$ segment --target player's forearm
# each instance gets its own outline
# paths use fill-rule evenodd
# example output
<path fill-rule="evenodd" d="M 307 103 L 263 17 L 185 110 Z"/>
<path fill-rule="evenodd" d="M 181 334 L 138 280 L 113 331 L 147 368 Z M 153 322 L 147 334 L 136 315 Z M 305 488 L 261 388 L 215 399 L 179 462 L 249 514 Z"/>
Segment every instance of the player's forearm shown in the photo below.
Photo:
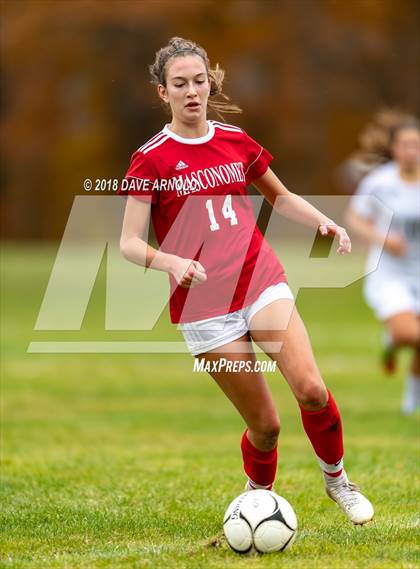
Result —
<path fill-rule="evenodd" d="M 321 225 L 326 224 L 335 225 L 335 222 L 321 212 L 300 196 L 289 191 L 286 195 L 279 196 L 275 201 L 273 205 L 275 211 L 281 215 L 299 223 L 305 225 L 312 227 L 317 228 Z"/>
<path fill-rule="evenodd" d="M 129 261 L 139 265 L 170 273 L 173 269 L 174 259 L 174 255 L 164 253 L 155 249 L 149 245 L 143 240 L 134 236 L 133 238 L 122 240 L 120 244 L 120 250 L 122 255 Z"/>
<path fill-rule="evenodd" d="M 269 167 L 265 174 L 258 179 L 254 181 L 254 184 L 260 192 L 269 202 L 279 214 L 299 223 L 305 225 L 312 227 L 317 228 L 321 225 L 336 225 L 333 221 L 301 197 L 289 191 Z"/>

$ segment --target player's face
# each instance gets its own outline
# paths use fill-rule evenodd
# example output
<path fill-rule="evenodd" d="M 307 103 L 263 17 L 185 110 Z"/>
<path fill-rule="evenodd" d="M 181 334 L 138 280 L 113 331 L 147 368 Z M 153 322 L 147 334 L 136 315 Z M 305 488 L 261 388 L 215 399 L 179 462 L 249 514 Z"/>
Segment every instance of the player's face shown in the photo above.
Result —
<path fill-rule="evenodd" d="M 414 128 L 405 128 L 397 132 L 392 148 L 392 154 L 396 161 L 403 166 L 412 167 L 420 163 L 420 133 L 418 129 Z"/>
<path fill-rule="evenodd" d="M 210 85 L 209 80 L 204 62 L 200 56 L 192 55 L 180 56 L 169 60 L 166 71 L 166 88 L 162 85 L 158 85 L 158 92 L 162 99 L 170 105 L 173 117 L 183 122 L 194 123 L 199 122 L 206 118 L 206 113 L 208 97 L 210 92 Z"/>

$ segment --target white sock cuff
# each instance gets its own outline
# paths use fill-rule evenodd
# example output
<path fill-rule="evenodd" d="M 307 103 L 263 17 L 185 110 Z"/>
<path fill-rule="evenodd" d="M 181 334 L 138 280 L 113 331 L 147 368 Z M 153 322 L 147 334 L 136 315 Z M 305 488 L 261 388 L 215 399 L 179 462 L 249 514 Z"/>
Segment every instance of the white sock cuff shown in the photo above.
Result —
<path fill-rule="evenodd" d="M 248 484 L 254 489 L 268 489 L 272 487 L 272 484 L 266 485 L 260 485 L 256 483 L 253 481 L 248 477 Z"/>
<path fill-rule="evenodd" d="M 339 472 L 344 469 L 343 462 L 343 458 L 342 458 L 336 463 L 330 464 L 325 462 L 321 459 L 318 456 L 318 460 L 321 468 L 325 473 L 332 474 L 334 474 Z"/>

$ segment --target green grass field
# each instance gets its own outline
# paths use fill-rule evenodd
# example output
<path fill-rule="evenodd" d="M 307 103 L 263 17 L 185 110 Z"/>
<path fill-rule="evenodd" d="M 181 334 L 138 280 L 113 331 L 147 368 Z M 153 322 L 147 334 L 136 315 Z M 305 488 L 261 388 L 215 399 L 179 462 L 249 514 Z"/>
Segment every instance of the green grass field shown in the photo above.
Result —
<path fill-rule="evenodd" d="M 58 568 L 243 568 L 344 569 L 360 568 L 389 569 L 418 567 L 418 487 L 418 418 L 399 415 L 400 391 L 407 359 L 404 355 L 396 378 L 384 378 L 378 365 L 379 326 L 361 300 L 360 283 L 338 290 L 305 290 L 297 301 L 312 339 L 319 366 L 342 411 L 345 428 L 347 470 L 376 506 L 375 522 L 365 527 L 353 527 L 325 495 L 319 469 L 302 429 L 296 404 L 279 373 L 267 376 L 279 408 L 282 425 L 276 490 L 293 504 L 299 521 L 298 538 L 289 553 L 244 558 L 232 552 L 220 537 L 224 510 L 232 499 L 242 491 L 244 483 L 239 443 L 244 423 L 207 374 L 192 374 L 193 359 L 190 355 L 92 354 L 26 354 L 29 341 L 48 339 L 143 339 L 147 333 L 103 332 L 103 270 L 98 280 L 81 332 L 42 332 L 33 330 L 57 247 L 7 246 L 3 252 L 2 447 L 1 567 L 41 569 Z M 166 311 L 153 334 L 166 334 L 168 339 L 182 340 L 178 332 L 168 325 Z"/>

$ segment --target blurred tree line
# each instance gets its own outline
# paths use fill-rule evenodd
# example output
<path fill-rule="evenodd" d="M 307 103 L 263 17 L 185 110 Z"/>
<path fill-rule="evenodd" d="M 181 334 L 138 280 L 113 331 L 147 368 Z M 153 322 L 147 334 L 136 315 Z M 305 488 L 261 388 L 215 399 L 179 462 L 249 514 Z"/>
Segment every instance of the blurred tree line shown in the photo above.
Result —
<path fill-rule="evenodd" d="M 226 93 L 245 110 L 243 115 L 226 115 L 225 119 L 244 128 L 276 157 L 272 167 L 292 191 L 305 195 L 338 192 L 331 179 L 335 167 L 356 147 L 358 132 L 378 106 L 396 106 L 417 113 L 419 105 L 418 73 L 420 4 L 415 0 L 214 0 L 166 1 L 2 0 L 0 33 L 2 74 L 1 104 L 2 200 L 1 219 L 4 238 L 60 239 L 75 195 L 83 193 L 84 178 L 122 178 L 133 151 L 169 122 L 149 81 L 147 65 L 153 61 L 155 52 L 174 34 L 202 43 L 213 65 L 218 61 L 227 72 Z"/>

